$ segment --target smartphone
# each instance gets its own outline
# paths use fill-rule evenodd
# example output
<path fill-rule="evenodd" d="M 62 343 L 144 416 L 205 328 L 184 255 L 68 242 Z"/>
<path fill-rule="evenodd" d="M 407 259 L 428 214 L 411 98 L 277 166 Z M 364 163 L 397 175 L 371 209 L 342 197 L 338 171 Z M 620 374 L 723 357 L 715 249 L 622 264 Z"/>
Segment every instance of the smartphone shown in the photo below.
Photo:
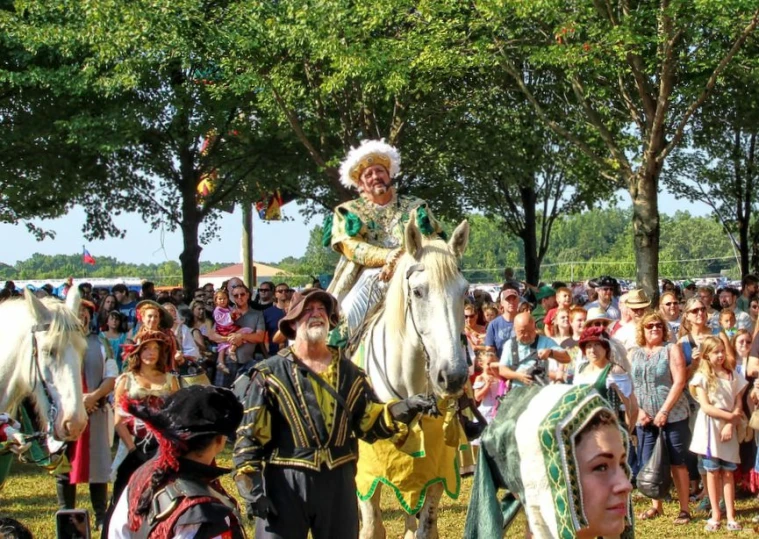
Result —
<path fill-rule="evenodd" d="M 59 510 L 56 514 L 56 539 L 91 539 L 89 511 L 85 510 L 73 509 L 75 510 Z"/>

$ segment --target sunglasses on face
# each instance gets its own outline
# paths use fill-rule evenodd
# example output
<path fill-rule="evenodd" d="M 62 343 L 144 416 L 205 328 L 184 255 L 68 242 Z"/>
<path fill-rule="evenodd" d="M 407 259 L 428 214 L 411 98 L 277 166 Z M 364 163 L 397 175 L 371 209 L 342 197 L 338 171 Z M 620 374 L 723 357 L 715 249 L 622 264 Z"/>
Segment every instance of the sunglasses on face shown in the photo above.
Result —
<path fill-rule="evenodd" d="M 608 324 L 604 321 L 592 321 L 587 323 L 588 327 L 604 327 L 604 329 L 607 325 Z"/>
<path fill-rule="evenodd" d="M 669 307 L 676 305 L 678 305 L 678 303 L 676 302 L 668 302 L 663 304 L 664 306 Z"/>
<path fill-rule="evenodd" d="M 693 309 L 690 311 L 688 311 L 692 314 L 699 314 L 707 312 L 705 307 L 701 307 L 699 308 Z"/>
<path fill-rule="evenodd" d="M 474 318 L 477 316 L 473 314 L 465 314 L 464 317 L 467 319 Z"/>
<path fill-rule="evenodd" d="M 659 330 L 663 329 L 663 324 L 659 323 L 650 323 L 643 326 L 648 330 L 659 329 Z"/>
<path fill-rule="evenodd" d="M 280 289 L 275 291 L 277 293 L 286 293 L 289 291 L 286 289 Z"/>
<path fill-rule="evenodd" d="M 246 292 L 240 292 L 242 293 L 234 294 L 231 296 L 234 298 L 240 298 L 248 296 Z"/>
<path fill-rule="evenodd" d="M 271 291 L 271 289 L 267 288 L 258 288 L 258 292 L 261 293 L 270 293 Z"/>

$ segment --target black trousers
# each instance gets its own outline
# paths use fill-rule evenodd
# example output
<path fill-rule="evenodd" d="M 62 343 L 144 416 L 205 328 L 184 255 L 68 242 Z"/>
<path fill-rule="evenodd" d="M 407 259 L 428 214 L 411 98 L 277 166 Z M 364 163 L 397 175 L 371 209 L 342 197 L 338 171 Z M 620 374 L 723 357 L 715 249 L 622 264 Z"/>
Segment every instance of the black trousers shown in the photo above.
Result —
<path fill-rule="evenodd" d="M 70 478 L 69 474 L 56 475 L 56 489 L 59 509 L 76 509 L 76 491 L 77 485 L 70 484 Z M 102 524 L 104 520 L 106 512 L 108 499 L 107 497 L 108 483 L 89 483 L 90 498 L 95 515 L 95 521 L 96 525 Z"/>
<path fill-rule="evenodd" d="M 358 538 L 359 524 L 355 477 L 356 470 L 354 461 L 332 470 L 324 469 L 318 472 L 309 470 L 270 465 L 265 468 L 265 479 L 267 495 L 271 498 L 279 514 L 270 521 L 257 519 L 255 539 L 306 539 L 310 530 L 313 539 L 354 539 Z"/>

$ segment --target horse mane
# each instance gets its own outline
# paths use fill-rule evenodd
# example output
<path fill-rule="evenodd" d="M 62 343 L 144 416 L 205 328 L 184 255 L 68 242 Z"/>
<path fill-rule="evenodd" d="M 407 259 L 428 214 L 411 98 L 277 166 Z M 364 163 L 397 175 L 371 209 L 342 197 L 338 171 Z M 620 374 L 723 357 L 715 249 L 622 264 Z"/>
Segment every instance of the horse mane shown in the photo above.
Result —
<path fill-rule="evenodd" d="M 70 342 L 79 354 L 83 353 L 86 347 L 86 342 L 81 331 L 81 324 L 78 318 L 68 308 L 64 302 L 54 298 L 42 298 L 41 301 L 49 313 L 49 317 L 43 320 L 36 320 L 34 313 L 30 312 L 25 300 L 21 298 L 13 298 L 0 304 L 0 323 L 7 329 L 15 327 L 17 331 L 29 331 L 30 327 L 25 329 L 23 325 L 42 324 L 49 323 L 50 326 L 46 333 L 47 339 L 51 346 L 59 349 L 66 346 Z"/>
<path fill-rule="evenodd" d="M 78 354 L 83 354 L 86 347 L 86 341 L 83 336 L 81 323 L 78 317 L 73 313 L 69 309 L 63 301 L 58 300 L 51 298 L 44 298 L 43 302 L 45 306 L 51 313 L 50 327 L 47 333 L 48 339 L 58 348 L 64 346 L 67 342 L 71 342 Z"/>
<path fill-rule="evenodd" d="M 457 258 L 451 251 L 447 243 L 441 239 L 428 239 L 424 238 L 420 256 L 418 260 L 409 254 L 405 252 L 397 262 L 392 279 L 390 281 L 384 304 L 385 323 L 391 335 L 397 335 L 402 339 L 405 335 L 405 327 L 407 292 L 405 274 L 409 267 L 419 263 L 423 264 L 429 285 L 432 289 L 438 291 L 443 290 L 450 281 L 456 278 L 460 272 Z"/>

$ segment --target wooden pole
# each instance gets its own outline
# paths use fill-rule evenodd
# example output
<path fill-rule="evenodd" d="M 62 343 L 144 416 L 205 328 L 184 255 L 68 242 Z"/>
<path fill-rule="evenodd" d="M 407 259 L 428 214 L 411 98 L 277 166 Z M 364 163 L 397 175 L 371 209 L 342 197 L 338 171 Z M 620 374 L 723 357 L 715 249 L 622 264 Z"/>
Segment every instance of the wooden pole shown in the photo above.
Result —
<path fill-rule="evenodd" d="M 256 285 L 255 280 L 255 271 L 253 261 L 253 212 L 251 203 L 243 203 L 243 224 L 242 237 L 243 279 L 245 283 L 250 289 L 254 289 Z"/>

